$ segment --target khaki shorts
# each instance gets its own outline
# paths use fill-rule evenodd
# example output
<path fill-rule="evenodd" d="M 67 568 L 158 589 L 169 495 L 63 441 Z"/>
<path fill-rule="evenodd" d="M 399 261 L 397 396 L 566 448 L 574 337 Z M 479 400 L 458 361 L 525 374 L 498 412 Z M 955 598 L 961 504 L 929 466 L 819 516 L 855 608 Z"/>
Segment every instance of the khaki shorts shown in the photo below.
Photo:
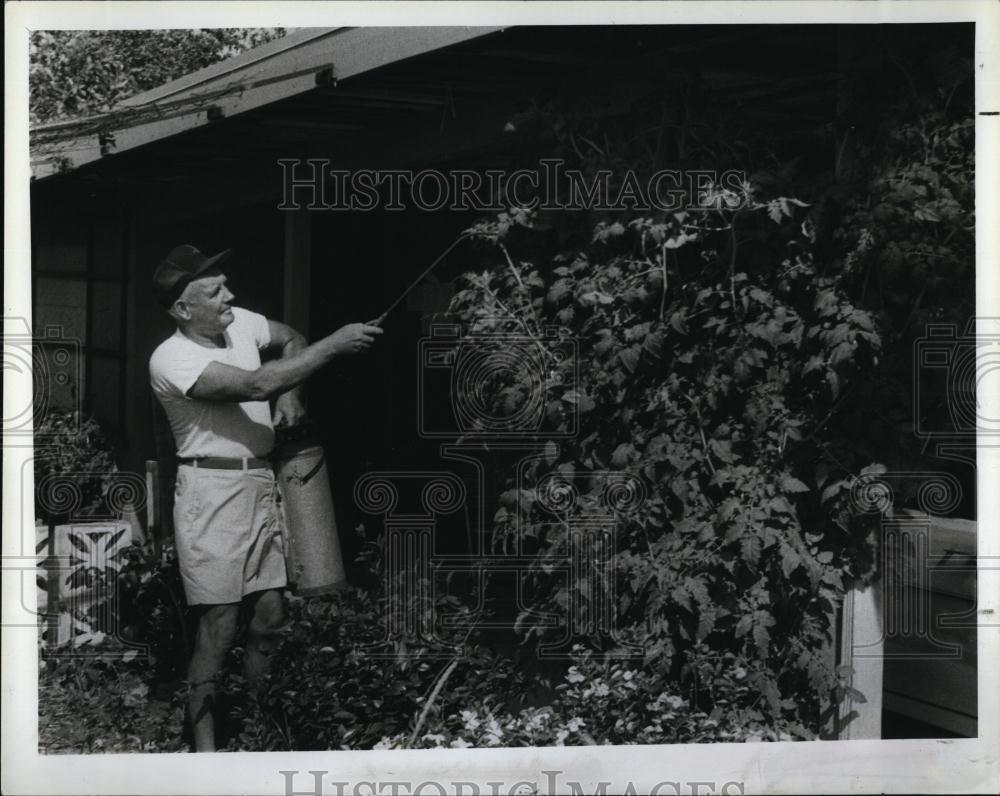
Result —
<path fill-rule="evenodd" d="M 248 594 L 264 590 L 284 587 L 287 582 L 276 481 L 271 469 L 225 470 L 182 465 L 178 469 L 175 493 L 174 519 L 176 548 L 187 601 L 190 605 L 238 603 Z"/>

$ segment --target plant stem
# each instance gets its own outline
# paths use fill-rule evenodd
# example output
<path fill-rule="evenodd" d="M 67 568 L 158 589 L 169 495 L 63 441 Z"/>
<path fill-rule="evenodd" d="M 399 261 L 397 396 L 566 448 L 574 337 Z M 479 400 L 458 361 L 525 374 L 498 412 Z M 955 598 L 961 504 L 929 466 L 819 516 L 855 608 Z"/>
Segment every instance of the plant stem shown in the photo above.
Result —
<path fill-rule="evenodd" d="M 546 348 L 538 338 L 537 334 L 533 333 L 524 320 L 509 309 L 499 298 L 495 292 L 490 289 L 488 282 L 484 280 L 483 287 L 493 300 L 504 312 L 508 317 L 515 321 L 521 326 L 525 333 L 538 347 L 544 355 L 553 360 L 554 355 Z"/>
<path fill-rule="evenodd" d="M 523 289 L 525 286 L 516 269 L 507 249 L 503 243 L 499 242 L 497 244 L 503 253 L 507 261 L 509 267 L 519 286 Z"/>
<path fill-rule="evenodd" d="M 660 260 L 660 265 L 662 270 L 663 284 L 661 292 L 659 318 L 662 323 L 664 316 L 667 291 L 668 278 L 666 264 L 666 248 L 665 244 L 661 247 Z"/>
<path fill-rule="evenodd" d="M 418 718 L 418 720 L 406 744 L 406 748 L 411 748 L 426 720 L 432 706 L 447 680 L 457 666 L 460 659 L 460 655 L 456 654 L 443 671 L 439 677 Z"/>

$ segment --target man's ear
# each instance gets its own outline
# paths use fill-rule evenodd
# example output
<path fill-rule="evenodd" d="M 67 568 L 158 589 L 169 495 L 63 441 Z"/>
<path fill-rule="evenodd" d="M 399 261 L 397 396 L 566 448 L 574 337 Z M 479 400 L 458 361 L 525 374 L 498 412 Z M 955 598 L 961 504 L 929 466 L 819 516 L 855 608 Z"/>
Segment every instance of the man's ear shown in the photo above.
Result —
<path fill-rule="evenodd" d="M 175 318 L 175 320 L 188 321 L 191 317 L 190 309 L 186 301 L 182 299 L 178 299 L 172 306 L 169 314 Z"/>

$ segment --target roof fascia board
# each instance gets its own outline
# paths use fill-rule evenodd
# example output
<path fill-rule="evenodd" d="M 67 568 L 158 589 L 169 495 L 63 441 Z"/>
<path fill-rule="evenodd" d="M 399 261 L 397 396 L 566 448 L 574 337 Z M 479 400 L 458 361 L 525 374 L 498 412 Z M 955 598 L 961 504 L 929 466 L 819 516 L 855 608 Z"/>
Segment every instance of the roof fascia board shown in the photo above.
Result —
<path fill-rule="evenodd" d="M 154 103 L 189 92 L 193 93 L 197 88 L 223 77 L 259 64 L 268 60 L 275 59 L 291 50 L 302 47 L 321 38 L 326 38 L 338 31 L 346 31 L 350 28 L 313 28 L 293 33 L 255 48 L 237 56 L 187 74 L 149 90 L 133 96 L 119 103 L 120 107 L 133 107 Z"/>
<path fill-rule="evenodd" d="M 102 147 L 97 132 L 62 141 L 58 146 L 46 145 L 32 161 L 33 178 L 42 179 L 208 124 L 221 116 L 228 118 L 316 88 L 318 72 L 332 68 L 333 80 L 343 80 L 389 64 L 503 30 L 499 27 L 411 27 L 407 28 L 351 28 L 337 34 L 337 49 L 330 47 L 329 36 L 325 42 L 317 42 L 305 52 L 293 50 L 276 54 L 272 60 L 274 65 L 283 67 L 276 77 L 271 70 L 257 74 L 257 84 L 236 83 L 230 87 L 230 93 L 219 96 L 220 85 L 204 92 L 206 102 L 195 104 L 202 92 L 191 92 L 192 107 L 153 121 L 132 126 L 110 127 L 101 137 L 113 140 L 113 147 Z"/>
<path fill-rule="evenodd" d="M 113 142 L 105 155 L 97 133 L 77 138 L 51 151 L 50 158 L 40 158 L 32 163 L 34 179 L 40 179 L 77 168 L 105 157 L 124 152 L 206 125 L 213 121 L 208 115 L 226 117 L 248 111 L 294 94 L 310 90 L 316 87 L 316 76 L 310 73 L 284 81 L 249 90 L 237 96 L 219 98 L 205 106 L 192 109 L 169 118 L 118 129 L 107 135 Z M 61 156 L 69 161 L 69 166 L 59 160 Z"/>

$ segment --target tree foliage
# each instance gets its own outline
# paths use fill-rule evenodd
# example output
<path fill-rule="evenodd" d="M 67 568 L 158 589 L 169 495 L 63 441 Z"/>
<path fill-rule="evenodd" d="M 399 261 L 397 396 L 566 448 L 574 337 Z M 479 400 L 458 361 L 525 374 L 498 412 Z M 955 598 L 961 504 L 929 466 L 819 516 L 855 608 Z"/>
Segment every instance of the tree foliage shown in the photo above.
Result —
<path fill-rule="evenodd" d="M 283 28 L 228 28 L 182 30 L 34 31 L 29 36 L 29 108 L 32 125 L 98 114 L 109 111 L 124 99 L 284 35 Z"/>

